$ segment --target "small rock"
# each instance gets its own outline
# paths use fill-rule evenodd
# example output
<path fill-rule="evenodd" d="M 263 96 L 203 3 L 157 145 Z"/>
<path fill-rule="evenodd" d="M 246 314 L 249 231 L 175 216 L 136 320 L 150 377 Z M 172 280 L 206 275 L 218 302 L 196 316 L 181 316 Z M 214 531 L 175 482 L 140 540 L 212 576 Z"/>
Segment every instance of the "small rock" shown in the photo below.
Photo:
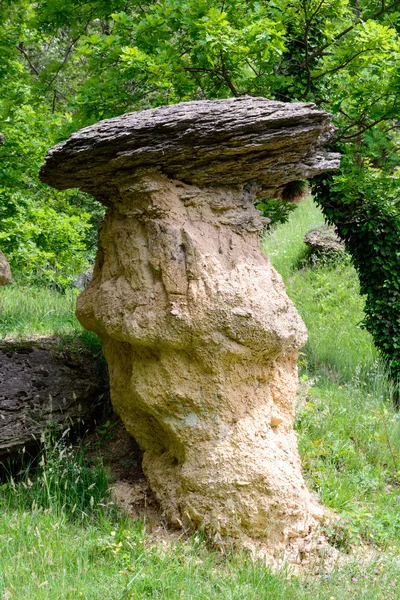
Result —
<path fill-rule="evenodd" d="M 8 262 L 4 254 L 0 251 L 0 286 L 3 286 L 9 284 L 12 280 L 12 276 L 10 267 Z"/>
<path fill-rule="evenodd" d="M 90 268 L 85 271 L 77 275 L 73 282 L 74 287 L 79 290 L 82 291 L 88 286 L 93 276 L 93 268 Z"/>
<path fill-rule="evenodd" d="M 336 252 L 340 252 L 345 250 L 345 243 L 337 236 L 334 226 L 322 225 L 309 231 L 305 234 L 304 243 L 314 251 L 319 254 L 324 254 Z"/>
<path fill-rule="evenodd" d="M 277 427 L 282 423 L 283 423 L 284 419 L 279 413 L 275 412 L 273 412 L 271 416 L 271 419 L 270 424 L 272 428 L 276 428 Z"/>

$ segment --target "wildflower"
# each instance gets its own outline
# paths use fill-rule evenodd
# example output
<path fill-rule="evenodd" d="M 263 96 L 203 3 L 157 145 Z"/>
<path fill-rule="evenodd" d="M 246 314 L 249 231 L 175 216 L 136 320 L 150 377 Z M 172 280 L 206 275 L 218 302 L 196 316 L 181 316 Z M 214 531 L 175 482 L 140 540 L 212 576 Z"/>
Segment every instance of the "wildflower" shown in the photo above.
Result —
<path fill-rule="evenodd" d="M 391 584 L 394 588 L 396 585 L 395 581 L 391 581 Z"/>
<path fill-rule="evenodd" d="M 358 578 L 356 577 L 352 577 L 352 581 L 354 582 L 358 582 Z"/>

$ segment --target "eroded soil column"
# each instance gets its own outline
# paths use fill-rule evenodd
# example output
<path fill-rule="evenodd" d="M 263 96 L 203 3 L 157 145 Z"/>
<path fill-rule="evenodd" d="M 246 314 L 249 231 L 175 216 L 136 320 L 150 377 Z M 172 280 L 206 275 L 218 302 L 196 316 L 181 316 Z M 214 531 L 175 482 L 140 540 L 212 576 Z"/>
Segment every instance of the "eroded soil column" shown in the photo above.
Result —
<path fill-rule="evenodd" d="M 258 98 L 240 98 L 227 100 L 192 102 L 134 113 L 104 121 L 73 134 L 68 140 L 49 151 L 40 179 L 58 188 L 79 187 L 109 206 L 101 232 L 93 280 L 77 301 L 77 315 L 84 326 L 100 335 L 109 367 L 112 402 L 118 414 L 144 451 L 143 470 L 171 523 L 195 528 L 201 526 L 217 534 L 258 537 L 277 549 L 291 539 L 306 536 L 316 525 L 323 511 L 304 485 L 293 425 L 297 352 L 306 340 L 306 328 L 287 296 L 281 279 L 260 249 L 260 232 L 264 221 L 253 205 L 256 198 L 279 196 L 288 182 L 337 168 L 340 157 L 321 148 L 332 135 L 331 117 L 311 104 L 286 104 Z"/>
<path fill-rule="evenodd" d="M 77 314 L 84 327 L 97 332 L 102 339 L 110 373 L 113 404 L 129 431 L 145 451 L 143 465 L 146 476 L 172 523 L 198 527 L 202 524 L 224 534 L 237 535 L 242 531 L 254 537 L 267 538 L 276 543 L 291 535 L 306 534 L 320 511 L 304 486 L 293 425 L 293 412 L 297 381 L 296 352 L 306 341 L 305 327 L 285 292 L 281 279 L 260 251 L 259 236 L 262 221 L 248 193 L 223 189 L 201 189 L 164 178 L 140 177 L 124 188 L 106 218 L 101 235 L 99 253 L 91 286 L 78 298 Z"/>

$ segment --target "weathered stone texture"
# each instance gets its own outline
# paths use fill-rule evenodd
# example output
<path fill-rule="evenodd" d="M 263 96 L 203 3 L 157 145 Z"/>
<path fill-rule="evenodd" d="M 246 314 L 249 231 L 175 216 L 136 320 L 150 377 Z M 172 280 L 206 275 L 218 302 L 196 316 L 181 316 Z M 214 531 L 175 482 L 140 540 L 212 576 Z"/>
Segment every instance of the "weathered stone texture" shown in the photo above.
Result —
<path fill-rule="evenodd" d="M 83 291 L 89 284 L 93 275 L 93 268 L 88 268 L 86 271 L 82 272 L 76 276 L 73 282 L 74 287 L 80 291 Z"/>
<path fill-rule="evenodd" d="M 331 132 L 330 117 L 309 104 L 286 105 L 261 99 L 244 98 L 223 101 L 190 103 L 119 117 L 82 130 L 50 152 L 41 177 L 59 189 L 75 185 L 93 193 L 110 207 L 102 228 L 92 282 L 78 299 L 77 316 L 85 327 L 99 334 L 109 367 L 113 406 L 144 451 L 143 469 L 171 523 L 193 527 L 204 525 L 211 531 L 236 536 L 246 534 L 279 547 L 291 539 L 307 535 L 323 512 L 304 484 L 293 426 L 294 401 L 297 385 L 296 353 L 306 340 L 306 328 L 287 296 L 281 279 L 261 251 L 258 237 L 264 221 L 252 202 L 262 189 L 278 192 L 289 181 L 338 166 L 338 156 L 325 154 L 319 146 Z"/>
<path fill-rule="evenodd" d="M 41 434 L 55 425 L 67 427 L 84 421 L 89 423 L 98 409 L 104 393 L 104 383 L 99 379 L 88 361 L 65 359 L 49 347 L 40 347 L 39 342 L 2 342 L 0 346 L 0 456 L 12 453 L 24 446 L 28 447 L 40 440 Z"/>
<path fill-rule="evenodd" d="M 333 127 L 329 115 L 311 103 L 285 103 L 258 98 L 242 97 L 228 100 L 190 102 L 127 114 L 103 121 L 74 133 L 67 141 L 59 144 L 49 151 L 41 171 L 41 179 L 58 189 L 77 187 L 104 199 L 118 192 L 127 175 L 138 169 L 147 168 L 158 170 L 172 178 L 197 185 L 235 185 L 254 184 L 252 194 L 276 196 L 288 182 L 313 176 L 338 167 L 338 154 L 326 152 L 322 148 L 323 144 L 332 137 Z"/>
<path fill-rule="evenodd" d="M 343 252 L 345 249 L 345 244 L 338 236 L 333 226 L 325 225 L 320 225 L 322 226 L 309 230 L 304 237 L 304 243 L 316 253 L 319 254 L 329 254 L 337 252 Z"/>

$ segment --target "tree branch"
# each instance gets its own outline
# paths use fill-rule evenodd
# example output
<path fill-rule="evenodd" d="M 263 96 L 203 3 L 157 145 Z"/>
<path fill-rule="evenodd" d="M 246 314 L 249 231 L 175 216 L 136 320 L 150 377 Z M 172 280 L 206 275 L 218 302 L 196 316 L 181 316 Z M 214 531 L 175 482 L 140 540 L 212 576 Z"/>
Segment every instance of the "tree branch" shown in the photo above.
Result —
<path fill-rule="evenodd" d="M 236 98 L 239 94 L 232 82 L 228 74 L 228 72 L 226 68 L 225 62 L 222 50 L 220 50 L 221 68 L 221 73 L 224 80 L 227 86 Z"/>
<path fill-rule="evenodd" d="M 313 52 L 309 55 L 308 60 L 310 61 L 317 57 L 322 55 L 322 54 L 327 48 L 335 43 L 340 39 L 346 35 L 355 28 L 359 21 L 348 27 L 338 34 L 330 41 L 325 44 L 318 49 Z M 394 3 L 388 6 L 384 6 L 376 13 L 367 19 L 374 20 L 396 8 L 400 6 L 400 0 L 396 0 Z M 305 60 L 299 64 L 299 68 L 303 68 L 307 65 Z"/>
<path fill-rule="evenodd" d="M 367 49 L 362 50 L 347 59 L 342 63 L 338 66 L 322 73 L 312 78 L 312 80 L 316 80 L 329 74 L 335 73 L 345 67 L 357 57 L 366 52 L 370 51 L 372 49 L 367 48 Z"/>
<path fill-rule="evenodd" d="M 80 36 L 78 36 L 78 37 L 72 40 L 66 51 L 64 55 L 64 58 L 62 62 L 59 66 L 55 74 L 51 80 L 47 85 L 44 91 L 44 93 L 48 91 L 56 80 L 61 70 L 66 63 L 74 46 L 77 42 L 79 40 Z"/>
<path fill-rule="evenodd" d="M 40 74 L 38 70 L 35 66 L 31 61 L 29 56 L 23 47 L 23 43 L 21 42 L 20 44 L 16 46 L 17 50 L 22 54 L 28 63 L 30 68 L 31 68 L 32 72 L 38 76 L 40 76 Z"/>
<path fill-rule="evenodd" d="M 346 136 L 338 136 L 336 140 L 338 143 L 339 141 L 346 142 L 351 141 L 351 140 L 356 138 L 372 128 L 381 122 L 393 119 L 393 117 L 389 115 L 386 114 L 367 125 L 359 129 L 356 133 Z"/>

